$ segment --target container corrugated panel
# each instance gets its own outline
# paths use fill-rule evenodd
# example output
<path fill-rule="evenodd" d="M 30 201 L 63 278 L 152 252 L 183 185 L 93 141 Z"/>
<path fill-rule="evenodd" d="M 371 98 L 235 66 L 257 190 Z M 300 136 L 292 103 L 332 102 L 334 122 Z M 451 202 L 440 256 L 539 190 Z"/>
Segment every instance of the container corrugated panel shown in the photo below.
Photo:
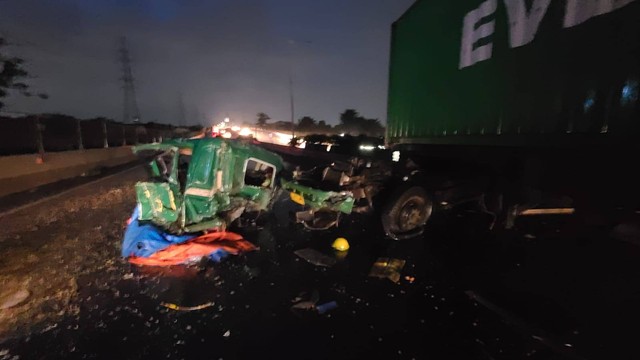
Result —
<path fill-rule="evenodd" d="M 414 143 L 514 145 L 561 143 L 587 139 L 592 142 L 636 141 L 640 132 L 639 104 L 640 80 L 640 1 L 632 0 L 419 0 L 393 25 L 390 66 L 387 139 L 389 143 Z"/>

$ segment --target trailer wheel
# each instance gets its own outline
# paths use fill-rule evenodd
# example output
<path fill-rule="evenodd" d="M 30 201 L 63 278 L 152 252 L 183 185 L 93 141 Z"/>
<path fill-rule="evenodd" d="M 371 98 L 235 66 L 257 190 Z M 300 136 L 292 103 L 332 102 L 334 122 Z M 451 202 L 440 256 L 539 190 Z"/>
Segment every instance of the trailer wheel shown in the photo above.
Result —
<path fill-rule="evenodd" d="M 433 205 L 431 200 L 426 191 L 421 187 L 412 187 L 403 191 L 399 191 L 390 198 L 392 199 L 386 206 L 382 214 L 382 224 L 386 235 L 395 240 L 402 240 L 412 238 L 422 234 L 426 223 L 431 216 Z"/>

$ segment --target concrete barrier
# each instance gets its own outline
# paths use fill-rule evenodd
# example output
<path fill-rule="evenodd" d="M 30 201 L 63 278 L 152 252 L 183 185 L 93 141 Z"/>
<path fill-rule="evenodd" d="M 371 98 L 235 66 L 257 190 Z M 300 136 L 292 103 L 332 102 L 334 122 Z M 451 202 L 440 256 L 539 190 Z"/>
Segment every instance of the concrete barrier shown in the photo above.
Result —
<path fill-rule="evenodd" d="M 136 157 L 129 146 L 104 149 L 94 149 L 48 153 L 44 157 L 44 162 L 40 164 L 36 162 L 37 154 L 6 156 L 0 157 L 0 196 L 6 195 L 27 190 L 43 185 L 78 176 L 96 169 L 112 167 L 134 161 Z"/>

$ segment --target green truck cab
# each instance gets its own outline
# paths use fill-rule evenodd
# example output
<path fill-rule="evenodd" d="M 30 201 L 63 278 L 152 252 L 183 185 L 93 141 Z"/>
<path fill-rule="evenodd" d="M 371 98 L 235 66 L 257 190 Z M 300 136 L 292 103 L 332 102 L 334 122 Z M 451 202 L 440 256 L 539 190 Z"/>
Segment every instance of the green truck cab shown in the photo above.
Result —
<path fill-rule="evenodd" d="M 266 210 L 277 190 L 276 177 L 283 168 L 283 161 L 279 156 L 249 143 L 215 138 L 185 140 L 171 140 L 159 143 L 136 146 L 133 150 L 136 154 L 152 150 L 155 154 L 150 164 L 151 180 L 137 183 L 135 187 L 140 214 L 139 220 L 148 221 L 172 233 L 189 233 L 215 229 L 223 230 L 245 212 Z"/>

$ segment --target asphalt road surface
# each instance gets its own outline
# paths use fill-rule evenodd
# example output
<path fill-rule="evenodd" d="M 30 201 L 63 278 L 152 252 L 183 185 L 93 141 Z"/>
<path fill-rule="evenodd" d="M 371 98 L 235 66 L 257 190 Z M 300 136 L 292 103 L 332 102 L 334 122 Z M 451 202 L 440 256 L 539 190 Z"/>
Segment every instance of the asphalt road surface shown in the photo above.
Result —
<path fill-rule="evenodd" d="M 640 275 L 639 250 L 632 231 L 612 234 L 611 228 L 573 216 L 521 219 L 516 230 L 498 235 L 487 232 L 485 215 L 464 208 L 434 217 L 423 237 L 400 243 L 384 238 L 378 219 L 357 214 L 342 219 L 338 228 L 322 232 L 310 232 L 291 222 L 291 215 L 299 208 L 282 193 L 271 212 L 260 219 L 255 226 L 236 230 L 261 249 L 245 255 L 228 257 L 218 264 L 207 263 L 163 269 L 132 266 L 118 256 L 125 224 L 135 204 L 133 184 L 147 175 L 139 167 L 0 217 L 0 277 L 2 300 L 26 289 L 29 295 L 21 304 L 0 311 L 0 359 L 213 359 L 260 358 L 337 359 L 346 358 L 431 359 L 634 359 L 640 352 L 634 347 L 640 315 L 636 309 L 640 295 L 636 281 Z M 406 260 L 398 282 L 369 276 L 370 269 L 378 257 Z M 312 248 L 335 260 L 332 267 L 316 266 L 294 254 L 295 250 Z M 323 313 L 293 307 L 305 301 L 318 305 L 334 302 L 338 306 Z M 348 238 L 351 247 L 347 253 L 336 253 L 330 245 L 337 236 Z"/>

